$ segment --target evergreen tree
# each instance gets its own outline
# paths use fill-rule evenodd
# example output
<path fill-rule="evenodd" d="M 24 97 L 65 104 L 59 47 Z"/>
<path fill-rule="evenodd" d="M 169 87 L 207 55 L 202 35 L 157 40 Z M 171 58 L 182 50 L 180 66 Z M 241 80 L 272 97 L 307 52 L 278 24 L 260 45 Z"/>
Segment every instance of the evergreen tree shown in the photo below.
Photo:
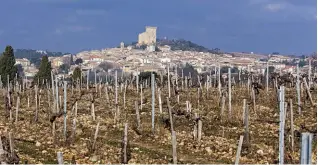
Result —
<path fill-rule="evenodd" d="M 220 71 L 223 75 L 223 73 L 228 73 L 228 68 L 231 68 L 228 66 L 223 66 L 224 67 L 221 67 Z"/>
<path fill-rule="evenodd" d="M 141 79 L 144 83 L 145 81 L 150 79 L 151 81 L 151 77 L 152 73 L 154 74 L 155 78 L 158 78 L 159 77 L 157 73 L 155 72 L 145 71 L 147 72 L 141 72 L 139 75 L 140 81 Z"/>
<path fill-rule="evenodd" d="M 9 81 L 15 80 L 14 79 L 17 72 L 17 67 L 15 66 L 15 62 L 14 51 L 12 47 L 10 46 L 6 46 L 5 50 L 0 57 L 0 72 L 1 78 L 3 85 L 7 85 L 7 77 L 9 74 Z"/>
<path fill-rule="evenodd" d="M 269 66 L 269 74 L 273 73 L 275 71 L 275 67 L 273 66 Z M 267 73 L 267 69 L 265 69 L 265 75 Z"/>
<path fill-rule="evenodd" d="M 73 72 L 72 78 L 74 83 L 75 82 L 79 79 L 81 78 L 81 69 L 78 67 L 76 67 Z"/>
<path fill-rule="evenodd" d="M 44 79 L 44 83 L 46 79 L 48 81 L 48 84 L 51 80 L 51 72 L 52 68 L 51 67 L 51 63 L 49 61 L 47 56 L 43 56 L 41 62 L 38 73 L 36 74 L 34 78 L 33 83 L 38 81 L 39 79 L 40 84 L 38 85 L 45 85 L 43 84 L 42 83 Z"/>
<path fill-rule="evenodd" d="M 74 65 L 73 56 L 73 54 L 71 54 L 70 61 L 70 65 Z"/>
<path fill-rule="evenodd" d="M 68 73 L 70 69 L 70 65 L 66 64 L 63 64 L 59 66 L 58 72 L 61 73 L 67 74 Z"/>
<path fill-rule="evenodd" d="M 77 58 L 79 59 L 76 59 L 74 63 L 76 64 L 74 65 L 78 65 L 84 62 L 83 61 L 81 58 Z"/>

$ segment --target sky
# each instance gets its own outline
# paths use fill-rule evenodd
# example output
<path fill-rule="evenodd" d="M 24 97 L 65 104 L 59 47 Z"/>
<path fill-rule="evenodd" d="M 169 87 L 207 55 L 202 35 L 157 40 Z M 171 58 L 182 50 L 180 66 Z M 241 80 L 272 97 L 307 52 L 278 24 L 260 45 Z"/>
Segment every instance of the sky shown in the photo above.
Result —
<path fill-rule="evenodd" d="M 118 46 L 121 41 L 129 43 L 138 40 L 138 34 L 143 32 L 146 26 L 157 26 L 157 38 L 167 37 L 169 39 L 185 39 L 209 48 L 218 48 L 227 52 L 250 52 L 267 54 L 274 52 L 299 55 L 313 53 L 317 48 L 317 0 L 1 0 L 0 11 L 0 51 L 9 45 L 16 49 L 20 48 L 57 51 L 75 53 L 85 50 L 101 49 Z"/>

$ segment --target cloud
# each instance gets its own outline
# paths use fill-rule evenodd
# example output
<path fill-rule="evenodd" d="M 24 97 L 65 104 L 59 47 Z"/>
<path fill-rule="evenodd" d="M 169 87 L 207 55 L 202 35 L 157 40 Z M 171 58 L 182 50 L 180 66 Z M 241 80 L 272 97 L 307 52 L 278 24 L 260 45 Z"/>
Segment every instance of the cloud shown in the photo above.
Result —
<path fill-rule="evenodd" d="M 281 14 L 276 16 L 282 16 L 283 18 L 294 19 L 301 18 L 299 19 L 306 20 L 316 20 L 317 11 L 316 6 L 305 4 L 295 4 L 295 1 L 275 0 L 250 0 L 249 3 L 250 6 L 255 7 L 255 6 L 260 8 L 264 11 L 273 13 L 277 13 Z"/>
<path fill-rule="evenodd" d="M 62 29 L 58 28 L 56 28 L 54 32 L 55 34 L 59 35 L 63 33 Z"/>
<path fill-rule="evenodd" d="M 77 25 L 73 26 L 71 26 L 56 28 L 54 32 L 55 34 L 60 35 L 66 33 L 72 33 L 85 32 L 89 32 L 94 28 L 90 27 L 83 26 Z"/>
<path fill-rule="evenodd" d="M 267 4 L 264 6 L 264 10 L 265 9 L 271 12 L 276 12 L 280 10 L 284 10 L 285 6 L 284 4 Z"/>

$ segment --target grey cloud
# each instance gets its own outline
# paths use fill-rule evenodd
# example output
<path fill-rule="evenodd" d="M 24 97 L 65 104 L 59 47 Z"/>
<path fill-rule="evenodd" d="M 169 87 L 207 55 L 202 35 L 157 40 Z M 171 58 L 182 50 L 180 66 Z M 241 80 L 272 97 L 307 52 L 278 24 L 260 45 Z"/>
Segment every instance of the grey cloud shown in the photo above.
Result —
<path fill-rule="evenodd" d="M 248 4 L 252 7 L 258 7 L 264 11 L 267 12 L 273 13 L 277 13 L 276 17 L 283 19 L 293 19 L 312 20 L 316 19 L 317 12 L 316 11 L 316 7 L 311 5 L 307 5 L 295 4 L 291 1 L 277 0 L 250 0 Z"/>

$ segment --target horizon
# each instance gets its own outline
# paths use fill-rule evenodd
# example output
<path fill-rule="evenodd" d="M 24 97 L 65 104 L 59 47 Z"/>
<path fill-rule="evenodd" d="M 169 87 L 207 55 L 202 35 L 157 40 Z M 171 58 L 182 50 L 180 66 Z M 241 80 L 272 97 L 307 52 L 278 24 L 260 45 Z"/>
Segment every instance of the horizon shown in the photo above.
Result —
<path fill-rule="evenodd" d="M 295 55 L 310 54 L 317 50 L 317 6 L 316 1 L 312 0 L 305 1 L 289 0 L 251 0 L 233 1 L 229 0 L 215 1 L 203 0 L 199 1 L 189 0 L 179 0 L 171 1 L 163 0 L 153 6 L 147 6 L 149 1 L 141 0 L 137 1 L 119 0 L 111 0 L 107 1 L 97 0 L 92 1 L 84 0 L 33 0 L 15 1 L 3 0 L 0 10 L 0 19 L 5 20 L 5 24 L 0 25 L 0 49 L 4 50 L 6 45 L 10 45 L 15 49 L 23 49 L 46 50 L 57 52 L 63 52 L 77 53 L 82 51 L 116 47 L 123 41 L 124 43 L 137 41 L 139 33 L 143 32 L 146 26 L 157 26 L 157 38 L 174 38 L 187 40 L 210 49 L 217 48 L 226 52 L 253 52 L 257 54 L 269 54 L 273 52 L 278 52 L 283 55 Z"/>

